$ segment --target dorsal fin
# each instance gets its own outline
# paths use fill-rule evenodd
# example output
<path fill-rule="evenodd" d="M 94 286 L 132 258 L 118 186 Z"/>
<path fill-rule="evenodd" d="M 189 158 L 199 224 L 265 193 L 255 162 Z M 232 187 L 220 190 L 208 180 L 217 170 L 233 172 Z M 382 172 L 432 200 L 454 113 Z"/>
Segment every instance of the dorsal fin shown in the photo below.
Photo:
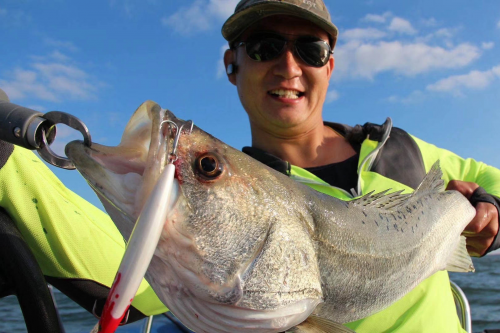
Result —
<path fill-rule="evenodd" d="M 404 190 L 394 192 L 392 193 L 386 194 L 390 189 L 374 194 L 373 195 L 373 191 L 367 194 L 360 198 L 350 201 L 356 205 L 360 205 L 366 207 L 383 208 L 388 209 L 396 206 L 400 204 L 406 200 L 409 196 L 409 194 L 401 194 Z"/>
<path fill-rule="evenodd" d="M 373 191 L 357 199 L 350 201 L 350 204 L 361 206 L 388 210 L 400 206 L 411 197 L 428 193 L 438 193 L 444 191 L 444 182 L 442 179 L 442 173 L 438 159 L 431 168 L 420 184 L 414 192 L 410 194 L 402 194 L 403 190 L 394 192 L 389 194 L 386 194 L 390 189 L 374 194 Z"/>
<path fill-rule="evenodd" d="M 438 159 L 433 165 L 430 170 L 424 178 L 412 195 L 421 194 L 427 192 L 433 192 L 438 193 L 444 191 L 444 182 L 442 178 L 443 175 L 440 167 L 440 163 Z"/>

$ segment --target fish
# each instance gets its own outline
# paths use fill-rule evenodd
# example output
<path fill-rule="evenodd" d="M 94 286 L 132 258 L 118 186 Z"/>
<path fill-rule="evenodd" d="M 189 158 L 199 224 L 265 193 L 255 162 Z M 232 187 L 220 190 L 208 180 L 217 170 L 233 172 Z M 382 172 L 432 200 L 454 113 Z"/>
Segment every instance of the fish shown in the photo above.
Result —
<path fill-rule="evenodd" d="M 173 139 L 165 121 L 175 122 L 179 128 L 187 123 L 153 101 L 146 101 L 135 112 L 127 124 L 120 143 L 112 147 L 94 143 L 89 147 L 79 140 L 66 145 L 66 154 L 97 194 L 106 210 L 124 237 L 128 239 L 143 206 L 166 164 L 174 159 L 175 171 L 174 188 L 170 201 L 165 204 L 169 212 L 154 255 L 145 277 L 163 303 L 187 326 L 196 332 L 344 332 L 351 331 L 340 324 L 364 318 L 385 308 L 405 295 L 425 279 L 440 270 L 473 271 L 472 261 L 467 253 L 462 232 L 475 215 L 475 210 L 464 196 L 455 191 L 445 191 L 439 164 L 435 164 L 417 189 L 413 193 L 392 192 L 369 193 L 347 202 L 316 191 L 268 167 L 195 126 L 189 132 L 185 127 L 181 131 L 175 156 L 169 149 Z"/>

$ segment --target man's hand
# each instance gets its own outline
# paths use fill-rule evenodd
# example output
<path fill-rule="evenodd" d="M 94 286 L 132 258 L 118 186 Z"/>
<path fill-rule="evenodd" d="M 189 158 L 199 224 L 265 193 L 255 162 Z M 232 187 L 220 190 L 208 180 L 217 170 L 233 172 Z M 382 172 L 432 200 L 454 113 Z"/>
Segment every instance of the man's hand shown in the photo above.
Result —
<path fill-rule="evenodd" d="M 466 227 L 462 234 L 467 237 L 467 249 L 470 255 L 478 257 L 484 255 L 491 244 L 492 244 L 499 229 L 499 223 L 498 212 L 495 206 L 489 203 L 483 202 L 479 202 L 476 206 L 476 215 Z M 469 200 L 474 191 L 480 186 L 476 183 L 453 180 L 448 183 L 446 190 L 455 190 L 463 194 Z"/>

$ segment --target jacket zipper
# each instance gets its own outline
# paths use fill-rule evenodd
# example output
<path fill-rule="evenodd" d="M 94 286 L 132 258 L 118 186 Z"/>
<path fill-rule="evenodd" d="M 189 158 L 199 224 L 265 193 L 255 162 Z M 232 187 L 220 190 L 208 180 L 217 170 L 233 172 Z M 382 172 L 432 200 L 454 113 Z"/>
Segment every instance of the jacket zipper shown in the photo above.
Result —
<path fill-rule="evenodd" d="M 371 170 L 371 168 L 380 150 L 385 144 L 389 138 L 392 127 L 392 120 L 389 116 L 386 120 L 387 125 L 388 124 L 387 128 L 383 134 L 381 140 L 378 144 L 377 147 L 366 156 L 361 163 L 358 168 L 358 176 L 356 196 L 362 196 L 361 183 L 361 173 L 366 163 L 370 163 L 367 167 L 367 171 Z M 365 140 L 369 140 L 369 134 L 368 134 Z"/>

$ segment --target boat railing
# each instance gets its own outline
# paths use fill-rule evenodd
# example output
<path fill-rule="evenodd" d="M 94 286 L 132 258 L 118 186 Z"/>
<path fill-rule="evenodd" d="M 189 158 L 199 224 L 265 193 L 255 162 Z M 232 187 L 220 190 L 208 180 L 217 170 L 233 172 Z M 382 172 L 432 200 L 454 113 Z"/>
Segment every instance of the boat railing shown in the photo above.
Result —
<path fill-rule="evenodd" d="M 465 294 L 462 290 L 457 284 L 450 280 L 450 285 L 455 303 L 457 314 L 461 325 L 464 330 L 468 333 L 472 333 L 472 324 L 471 313 L 469 303 Z"/>

